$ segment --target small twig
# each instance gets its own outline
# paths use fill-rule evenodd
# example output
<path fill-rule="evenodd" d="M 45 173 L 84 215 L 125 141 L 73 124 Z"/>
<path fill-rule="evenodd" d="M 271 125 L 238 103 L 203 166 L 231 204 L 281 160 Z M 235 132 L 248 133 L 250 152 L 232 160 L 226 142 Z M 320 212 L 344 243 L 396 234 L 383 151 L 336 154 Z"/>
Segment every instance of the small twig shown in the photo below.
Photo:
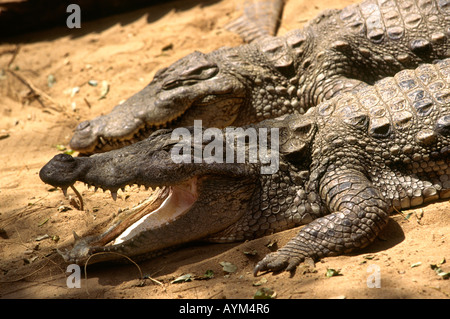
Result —
<path fill-rule="evenodd" d="M 127 259 L 135 265 L 138 269 L 140 274 L 140 278 L 139 278 L 142 282 L 143 278 L 143 275 L 141 269 L 138 264 L 131 259 L 131 258 L 125 255 L 115 252 L 99 252 L 91 255 L 89 257 L 86 261 L 84 265 L 85 276 L 86 286 L 86 292 L 89 296 L 87 280 L 87 266 L 89 261 L 93 256 L 107 254 L 113 254 L 118 255 Z"/>
<path fill-rule="evenodd" d="M 51 207 L 46 207 L 42 206 L 38 207 L 35 207 L 35 204 L 46 198 L 50 194 L 48 194 L 43 197 L 39 199 L 32 203 L 30 203 L 19 213 L 8 217 L 4 219 L 0 225 L 1 229 L 13 223 L 17 222 L 17 219 L 19 219 L 23 218 L 25 213 L 30 214 L 31 214 L 41 209 L 46 208 L 53 208 Z M 31 208 L 35 208 L 32 211 Z"/>
<path fill-rule="evenodd" d="M 20 50 L 20 46 L 17 45 L 15 49 L 9 52 L 13 54 L 8 64 L 7 65 L 7 69 L 9 69 L 14 61 Z"/>
<path fill-rule="evenodd" d="M 74 192 L 78 198 L 80 202 L 80 210 L 83 211 L 84 211 L 84 206 L 83 199 L 81 195 L 73 185 L 70 186 L 71 188 Z"/>
<path fill-rule="evenodd" d="M 5 70 L 15 77 L 26 86 L 33 93 L 37 95 L 37 99 L 38 101 L 44 108 L 47 107 L 59 112 L 64 112 L 64 110 L 60 107 L 55 107 L 47 106 L 43 103 L 39 97 L 42 97 L 49 101 L 53 104 L 59 106 L 59 104 L 55 101 L 48 95 L 39 89 L 35 86 L 28 80 L 23 77 L 14 71 L 9 69 Z"/>
<path fill-rule="evenodd" d="M 8 51 L 8 53 L 12 53 L 12 56 L 7 65 L 6 72 L 8 72 L 16 78 L 22 83 L 36 96 L 36 100 L 40 103 L 43 108 L 49 108 L 54 110 L 54 111 L 66 113 L 63 108 L 59 104 L 43 91 L 39 89 L 35 86 L 28 80 L 14 71 L 11 67 L 18 54 L 20 50 L 20 46 L 16 46 L 16 48 L 12 50 Z M 53 104 L 58 107 L 46 106 L 41 99 L 41 97 L 45 99 Z"/>
<path fill-rule="evenodd" d="M 150 276 L 145 276 L 147 277 L 143 279 L 149 279 L 153 282 L 161 286 L 163 286 L 163 283 L 155 279 Z"/>
<path fill-rule="evenodd" d="M 19 278 L 10 280 L 4 280 L 0 281 L 0 283 L 9 283 L 18 282 L 23 280 L 28 277 L 29 277 L 45 268 L 49 262 L 48 260 L 44 265 L 34 271 Z"/>
<path fill-rule="evenodd" d="M 86 98 L 84 98 L 84 102 L 86 103 L 89 108 L 91 108 L 91 104 L 89 102 Z"/>
<path fill-rule="evenodd" d="M 410 219 L 406 218 L 406 214 L 401 210 L 399 210 L 395 207 L 392 208 L 394 209 L 396 213 L 400 214 L 405 220 L 410 221 L 408 220 Z"/>
<path fill-rule="evenodd" d="M 11 283 L 21 281 L 31 276 L 45 268 L 50 262 L 52 263 L 60 269 L 63 274 L 66 272 L 54 261 L 49 258 L 49 255 L 46 255 L 38 251 L 34 251 L 42 258 L 46 260 L 46 263 L 42 266 L 28 274 L 25 275 L 19 278 L 10 280 L 4 280 L 0 281 L 0 283 Z M 11 243 L 14 244 L 25 247 L 25 248 L 29 249 L 29 247 L 23 243 L 19 242 L 15 242 Z M 21 238 L 19 231 L 16 228 L 16 232 L 18 233 L 19 238 Z"/>

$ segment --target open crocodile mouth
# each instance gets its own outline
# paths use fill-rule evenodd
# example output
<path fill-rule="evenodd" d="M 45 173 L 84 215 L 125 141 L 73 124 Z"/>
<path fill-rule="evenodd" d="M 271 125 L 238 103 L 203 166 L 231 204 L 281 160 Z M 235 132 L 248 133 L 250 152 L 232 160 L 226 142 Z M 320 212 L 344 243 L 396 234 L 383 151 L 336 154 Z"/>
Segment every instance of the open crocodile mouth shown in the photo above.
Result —
<path fill-rule="evenodd" d="M 197 186 L 197 176 L 175 186 L 170 186 L 158 187 L 153 190 L 149 197 L 132 208 L 128 208 L 120 212 L 107 227 L 105 231 L 98 235 L 94 235 L 81 238 L 74 234 L 76 241 L 72 250 L 68 251 L 58 251 L 67 262 L 77 262 L 85 260 L 90 256 L 96 253 L 103 252 L 114 252 L 128 241 L 132 240 L 140 234 L 158 228 L 174 221 L 189 211 L 196 201 L 198 197 Z"/>
<path fill-rule="evenodd" d="M 112 243 L 113 245 L 122 243 L 134 237 L 140 233 L 146 231 L 162 226 L 163 224 L 171 222 L 188 211 L 197 199 L 197 178 L 194 178 L 180 185 L 158 188 L 144 201 L 140 204 L 132 208 L 130 212 L 130 219 L 131 223 L 125 223 L 124 226 L 129 226 L 122 232 L 116 232 L 119 234 Z"/>

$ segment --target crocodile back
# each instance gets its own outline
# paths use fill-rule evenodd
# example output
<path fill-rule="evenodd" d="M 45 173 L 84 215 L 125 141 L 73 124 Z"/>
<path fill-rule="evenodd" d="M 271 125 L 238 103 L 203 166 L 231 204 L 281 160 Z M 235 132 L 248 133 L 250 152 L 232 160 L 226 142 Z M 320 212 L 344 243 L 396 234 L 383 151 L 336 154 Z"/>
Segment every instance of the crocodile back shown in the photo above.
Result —
<path fill-rule="evenodd" d="M 442 0 L 369 0 L 358 4 L 351 5 L 343 9 L 340 14 L 340 20 L 347 29 L 351 30 L 355 33 L 360 33 L 364 35 L 373 43 L 379 43 L 383 41 L 397 41 L 406 35 L 411 40 L 413 40 L 410 44 L 411 49 L 420 51 L 424 43 L 413 39 L 427 38 L 428 46 L 432 42 L 438 42 L 443 41 L 447 35 L 446 28 L 449 22 L 450 12 L 450 2 Z"/>
<path fill-rule="evenodd" d="M 326 10 L 306 24 L 303 30 L 293 30 L 276 40 L 268 39 L 260 44 L 261 50 L 273 66 L 282 73 L 289 74 L 289 65 L 296 69 L 296 77 L 289 80 L 299 88 L 293 98 L 298 100 L 298 104 L 304 109 L 314 106 L 343 92 L 350 91 L 362 83 L 373 84 L 384 77 L 391 76 L 405 69 L 413 69 L 423 63 L 430 63 L 437 59 L 449 58 L 450 48 L 448 38 L 450 34 L 450 2 L 446 0 L 367 0 L 361 3 L 348 6 L 341 10 Z"/>
<path fill-rule="evenodd" d="M 394 202 L 394 206 L 404 208 L 419 205 L 424 202 L 450 196 L 450 159 L 450 58 L 434 64 L 425 64 L 414 70 L 405 70 L 392 77 L 384 79 L 353 94 L 344 94 L 323 103 L 309 113 L 316 117 L 318 128 L 313 155 L 316 166 L 327 166 L 329 170 L 342 165 L 358 167 L 366 174 L 375 185 L 382 189 L 385 197 Z"/>

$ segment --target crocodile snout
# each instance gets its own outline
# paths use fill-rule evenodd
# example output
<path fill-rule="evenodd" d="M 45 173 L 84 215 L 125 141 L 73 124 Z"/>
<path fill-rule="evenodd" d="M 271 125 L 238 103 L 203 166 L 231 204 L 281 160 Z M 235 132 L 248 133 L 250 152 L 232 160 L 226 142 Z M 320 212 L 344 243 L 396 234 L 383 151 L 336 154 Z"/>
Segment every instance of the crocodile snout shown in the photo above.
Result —
<path fill-rule="evenodd" d="M 39 172 L 39 176 L 43 182 L 51 185 L 55 187 L 67 188 L 73 184 L 76 180 L 76 171 L 78 166 L 78 162 L 71 155 L 65 154 L 58 154 L 43 167 Z"/>

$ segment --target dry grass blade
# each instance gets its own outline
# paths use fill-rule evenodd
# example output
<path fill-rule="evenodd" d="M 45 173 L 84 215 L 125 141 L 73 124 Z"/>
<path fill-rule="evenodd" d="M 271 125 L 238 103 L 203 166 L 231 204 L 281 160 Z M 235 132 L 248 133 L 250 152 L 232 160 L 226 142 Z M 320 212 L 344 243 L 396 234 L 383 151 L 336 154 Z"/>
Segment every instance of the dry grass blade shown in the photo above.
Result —
<path fill-rule="evenodd" d="M 45 108 L 49 108 L 53 110 L 58 112 L 65 113 L 64 109 L 55 101 L 48 95 L 41 90 L 39 89 L 35 86 L 28 80 L 14 71 L 9 69 L 5 70 L 15 77 L 26 86 L 33 93 L 37 96 L 37 99 L 41 106 Z M 55 106 L 51 106 L 44 104 L 40 97 L 41 97 L 45 99 Z"/>
<path fill-rule="evenodd" d="M 80 205 L 79 210 L 83 211 L 84 210 L 84 206 L 83 199 L 81 195 L 76 188 L 72 185 L 69 187 L 73 190 L 80 202 Z"/>
<path fill-rule="evenodd" d="M 23 280 L 37 273 L 46 268 L 49 263 L 51 263 L 55 266 L 60 270 L 62 274 L 65 274 L 65 270 L 60 267 L 55 261 L 50 258 L 50 255 L 46 255 L 38 251 L 33 251 L 36 253 L 43 259 L 41 260 L 46 262 L 41 266 L 31 272 L 20 277 L 15 279 L 8 280 L 4 280 L 0 281 L 0 283 L 9 283 L 18 282 Z M 30 249 L 30 247 L 23 243 L 19 242 L 13 242 L 10 244 L 19 245 L 25 247 L 26 249 Z"/>
<path fill-rule="evenodd" d="M 5 71 L 9 73 L 17 79 L 29 89 L 33 94 L 36 98 L 36 100 L 40 103 L 43 108 L 48 108 L 58 112 L 64 113 L 68 115 L 65 111 L 63 107 L 47 94 L 38 88 L 27 79 L 13 70 L 11 67 L 14 61 L 18 55 L 20 50 L 20 46 L 16 46 L 13 50 L 9 50 L 1 53 L 11 53 L 12 56 L 7 65 Z M 41 100 L 44 99 L 53 105 L 47 105 Z"/>
<path fill-rule="evenodd" d="M 89 260 L 93 257 L 97 255 L 110 254 L 114 254 L 125 258 L 135 265 L 136 266 L 138 270 L 140 275 L 139 280 L 142 282 L 144 278 L 143 275 L 142 271 L 138 264 L 135 262 L 129 257 L 125 255 L 115 252 L 101 252 L 93 254 L 86 260 L 86 261 L 84 265 L 85 276 L 86 286 L 86 293 L 89 295 L 87 280 L 87 267 Z M 146 276 L 146 278 L 147 278 L 158 284 L 162 286 L 163 284 L 159 281 L 150 277 Z"/>

